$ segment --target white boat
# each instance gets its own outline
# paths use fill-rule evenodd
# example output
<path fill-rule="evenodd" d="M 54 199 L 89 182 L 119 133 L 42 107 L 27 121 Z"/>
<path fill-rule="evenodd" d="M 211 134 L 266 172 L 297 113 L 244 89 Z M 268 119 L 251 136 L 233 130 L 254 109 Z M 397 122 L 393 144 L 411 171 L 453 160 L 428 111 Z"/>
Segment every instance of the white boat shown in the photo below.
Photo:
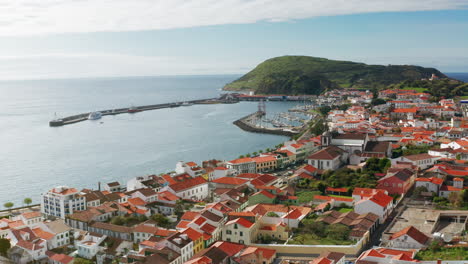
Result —
<path fill-rule="evenodd" d="M 89 114 L 88 119 L 89 120 L 97 120 L 102 118 L 102 113 L 100 112 L 93 112 Z"/>
<path fill-rule="evenodd" d="M 190 106 L 193 104 L 191 103 L 190 103 L 186 101 L 182 103 L 181 106 Z"/>

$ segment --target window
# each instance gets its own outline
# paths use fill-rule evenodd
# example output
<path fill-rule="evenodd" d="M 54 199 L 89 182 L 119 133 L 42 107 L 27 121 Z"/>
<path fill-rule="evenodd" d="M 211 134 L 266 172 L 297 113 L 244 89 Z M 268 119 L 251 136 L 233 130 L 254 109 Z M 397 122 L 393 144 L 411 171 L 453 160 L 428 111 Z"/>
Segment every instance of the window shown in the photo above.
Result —
<path fill-rule="evenodd" d="M 243 232 L 239 232 L 239 235 L 242 236 L 243 236 Z"/>
<path fill-rule="evenodd" d="M 234 229 L 238 229 L 238 225 L 236 224 L 234 224 Z"/>
<path fill-rule="evenodd" d="M 226 230 L 226 234 L 230 235 L 231 233 L 232 235 L 232 231 L 230 230 Z"/>

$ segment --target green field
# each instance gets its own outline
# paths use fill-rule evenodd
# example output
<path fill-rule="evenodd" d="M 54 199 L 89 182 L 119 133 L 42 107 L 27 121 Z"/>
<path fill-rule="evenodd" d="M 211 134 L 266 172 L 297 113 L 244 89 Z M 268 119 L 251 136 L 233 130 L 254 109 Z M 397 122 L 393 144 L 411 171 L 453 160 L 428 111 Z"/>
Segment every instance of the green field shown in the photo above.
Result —
<path fill-rule="evenodd" d="M 419 251 L 416 256 L 417 259 L 422 260 L 428 261 L 429 260 L 435 260 L 439 259 L 446 260 L 467 260 L 468 258 L 468 249 L 463 247 L 460 247 L 456 248 L 443 248 L 439 250 L 435 251 L 429 250 Z"/>
<path fill-rule="evenodd" d="M 351 245 L 355 243 L 354 241 L 346 240 L 338 240 L 326 238 L 319 238 L 312 234 L 296 234 L 288 243 L 288 244 L 309 245 Z"/>
<path fill-rule="evenodd" d="M 400 89 L 405 90 L 415 90 L 415 91 L 420 93 L 429 91 L 425 88 L 417 87 L 405 87 Z"/>
<path fill-rule="evenodd" d="M 335 195 L 327 195 L 331 197 L 343 198 L 347 198 L 352 199 L 352 197 L 351 196 L 347 196 Z"/>
<path fill-rule="evenodd" d="M 346 213 L 354 210 L 352 209 L 354 208 L 340 208 L 338 211 L 342 213 Z"/>
<path fill-rule="evenodd" d="M 320 195 L 322 193 L 319 191 L 301 191 L 296 194 L 298 198 L 298 203 L 300 204 L 307 203 L 312 201 L 314 196 L 316 195 Z"/>

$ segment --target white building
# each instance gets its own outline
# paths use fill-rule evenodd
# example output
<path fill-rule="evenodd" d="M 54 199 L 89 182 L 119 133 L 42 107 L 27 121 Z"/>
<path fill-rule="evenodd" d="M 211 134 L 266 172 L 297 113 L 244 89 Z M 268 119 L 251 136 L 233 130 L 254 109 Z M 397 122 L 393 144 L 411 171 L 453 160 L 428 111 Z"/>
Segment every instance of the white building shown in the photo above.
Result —
<path fill-rule="evenodd" d="M 256 173 L 256 165 L 255 161 L 251 158 L 241 158 L 233 160 L 232 160 L 226 163 L 228 169 L 232 169 L 236 174 L 247 173 Z"/>
<path fill-rule="evenodd" d="M 396 248 L 407 249 L 420 249 L 426 246 L 427 242 L 429 241 L 429 237 L 414 227 L 410 226 L 402 230 L 391 235 L 388 246 Z"/>
<path fill-rule="evenodd" d="M 183 181 L 172 184 L 163 188 L 163 191 L 167 190 L 175 194 L 175 195 L 184 199 L 190 199 L 199 201 L 203 200 L 209 196 L 209 186 L 207 181 L 202 177 L 193 178 L 187 179 Z"/>
<path fill-rule="evenodd" d="M 433 156 L 428 154 L 429 153 L 421 153 L 423 154 L 419 154 L 404 156 L 394 159 L 392 159 L 392 164 L 396 164 L 398 161 L 409 162 L 416 166 L 420 169 L 426 169 L 433 166 L 438 159 L 440 159 L 440 157 Z"/>
<path fill-rule="evenodd" d="M 369 197 L 360 200 L 360 201 L 356 202 L 354 207 L 354 211 L 359 214 L 373 213 L 379 216 L 379 223 L 383 223 L 391 212 L 393 208 L 393 198 L 381 192 L 378 192 L 373 195 Z"/>
<path fill-rule="evenodd" d="M 101 245 L 102 242 L 108 237 L 104 235 L 93 234 L 93 235 L 87 233 L 82 240 L 79 241 L 75 241 L 75 247 L 76 247 L 78 251 L 78 255 L 82 257 L 87 259 L 91 259 L 100 251 L 104 249 Z"/>
<path fill-rule="evenodd" d="M 177 233 L 172 235 L 165 240 L 163 241 L 165 246 L 171 249 L 180 254 L 180 256 L 182 263 L 183 263 L 189 260 L 193 255 L 193 241 L 189 238 L 187 234 L 184 234 L 179 232 Z"/>
<path fill-rule="evenodd" d="M 182 161 L 179 161 L 176 165 L 176 166 L 175 170 L 176 174 L 182 174 L 186 173 L 190 175 L 192 177 L 197 177 L 203 175 L 205 172 L 206 171 L 197 164 L 198 163 L 192 162 L 188 162 L 186 163 Z"/>
<path fill-rule="evenodd" d="M 308 164 L 322 170 L 335 170 L 341 167 L 346 162 L 347 158 L 347 153 L 341 149 L 335 146 L 330 146 L 315 153 L 314 153 L 307 158 Z"/>
<path fill-rule="evenodd" d="M 62 218 L 78 210 L 86 210 L 86 201 L 84 196 L 80 195 L 80 192 L 74 188 L 70 188 L 65 186 L 60 186 L 50 190 L 46 193 L 42 194 L 41 203 L 41 211 L 44 215 Z"/>
<path fill-rule="evenodd" d="M 438 194 L 441 186 L 442 186 L 443 182 L 443 179 L 439 178 L 432 177 L 430 178 L 416 178 L 415 183 L 415 187 L 424 187 L 429 191 L 427 192 L 432 192 Z"/>

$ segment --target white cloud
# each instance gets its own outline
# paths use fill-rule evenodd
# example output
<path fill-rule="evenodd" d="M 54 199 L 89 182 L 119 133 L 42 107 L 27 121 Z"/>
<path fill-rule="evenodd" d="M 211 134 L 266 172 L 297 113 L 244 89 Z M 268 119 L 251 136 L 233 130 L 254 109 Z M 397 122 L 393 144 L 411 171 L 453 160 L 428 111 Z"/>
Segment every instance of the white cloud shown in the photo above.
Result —
<path fill-rule="evenodd" d="M 95 77 L 134 76 L 180 75 L 225 74 L 247 72 L 251 65 L 246 62 L 242 62 L 236 63 L 231 61 L 223 62 L 215 61 L 208 59 L 204 60 L 176 57 L 134 56 L 134 55 L 90 53 L 91 54 L 69 54 L 55 53 L 53 54 L 45 54 L 21 56 L 0 56 L 0 80 L 33 79 L 68 78 Z"/>
<path fill-rule="evenodd" d="M 252 23 L 260 21 L 276 22 L 320 16 L 328 16 L 348 14 L 376 12 L 443 10 L 467 8 L 468 0 L 0 0 L 0 36 L 13 36 L 60 33 L 111 31 L 126 31 L 183 28 L 211 25 Z"/>

